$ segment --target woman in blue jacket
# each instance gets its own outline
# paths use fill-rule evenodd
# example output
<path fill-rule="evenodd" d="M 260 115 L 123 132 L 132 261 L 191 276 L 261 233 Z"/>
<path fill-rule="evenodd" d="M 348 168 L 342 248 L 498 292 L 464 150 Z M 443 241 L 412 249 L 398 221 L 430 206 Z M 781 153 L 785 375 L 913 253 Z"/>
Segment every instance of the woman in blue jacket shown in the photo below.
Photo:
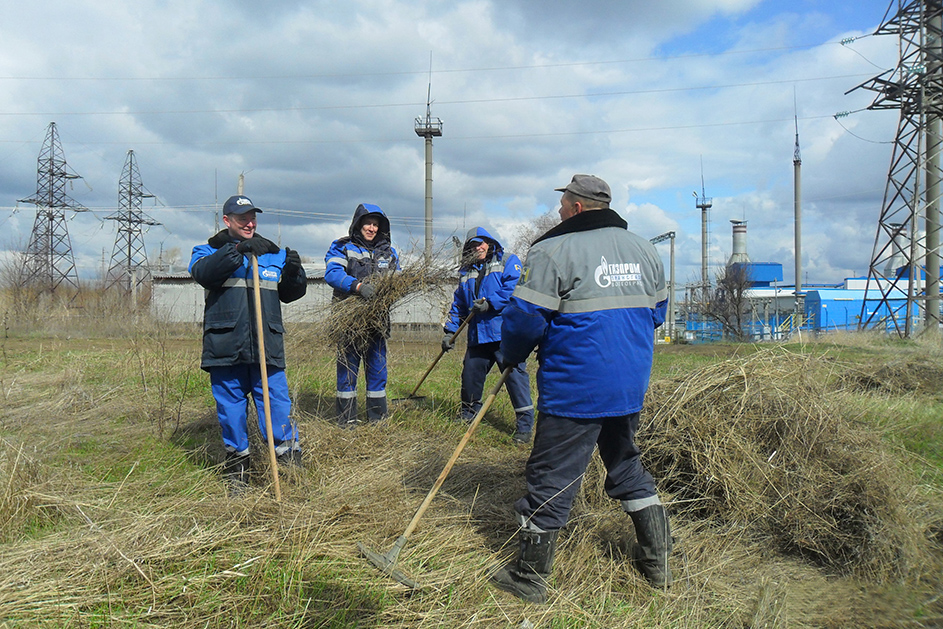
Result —
<path fill-rule="evenodd" d="M 333 242 L 326 255 L 325 281 L 334 289 L 334 300 L 356 297 L 369 300 L 376 296 L 376 288 L 369 280 L 373 275 L 392 272 L 398 268 L 398 256 L 391 244 L 389 220 L 379 206 L 371 204 L 360 204 L 356 209 L 347 235 Z M 389 324 L 386 329 L 371 334 L 365 344 L 350 342 L 338 348 L 336 371 L 337 375 L 336 412 L 338 425 L 344 428 L 355 428 L 357 421 L 357 381 L 360 361 L 364 364 L 366 383 L 366 402 L 367 418 L 370 423 L 376 423 L 386 418 L 388 411 L 386 392 L 387 377 L 386 354 L 386 339 L 389 335 Z"/>
<path fill-rule="evenodd" d="M 459 283 L 454 293 L 452 305 L 444 327 L 443 350 L 448 351 L 453 348 L 452 338 L 463 320 L 474 310 L 475 315 L 468 324 L 466 353 L 463 362 L 461 389 L 461 419 L 467 422 L 472 421 L 480 408 L 486 376 L 497 360 L 496 353 L 501 342 L 502 312 L 516 287 L 521 271 L 521 262 L 516 255 L 505 252 L 499 241 L 482 227 L 473 227 L 467 234 L 463 250 L 463 263 L 459 273 Z M 534 422 L 534 410 L 525 363 L 521 362 L 512 369 L 506 381 L 506 385 L 516 416 L 516 429 L 512 439 L 517 443 L 530 443 Z"/>

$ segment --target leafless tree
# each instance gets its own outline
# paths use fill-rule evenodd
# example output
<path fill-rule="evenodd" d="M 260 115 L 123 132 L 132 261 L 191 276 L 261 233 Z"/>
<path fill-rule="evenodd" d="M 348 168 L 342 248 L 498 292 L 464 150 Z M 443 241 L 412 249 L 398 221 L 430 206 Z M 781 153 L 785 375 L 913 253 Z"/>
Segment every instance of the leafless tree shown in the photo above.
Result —
<path fill-rule="evenodd" d="M 700 303 L 700 313 L 704 318 L 718 322 L 721 326 L 725 337 L 741 342 L 750 340 L 750 333 L 747 325 L 750 320 L 750 302 L 748 292 L 752 285 L 748 267 L 742 264 L 731 264 L 717 274 L 714 288 L 706 293 L 706 299 Z"/>
<path fill-rule="evenodd" d="M 526 256 L 533 242 L 547 231 L 561 222 L 558 214 L 554 209 L 536 218 L 532 221 L 524 224 L 517 230 L 511 251 L 523 260 Z"/>

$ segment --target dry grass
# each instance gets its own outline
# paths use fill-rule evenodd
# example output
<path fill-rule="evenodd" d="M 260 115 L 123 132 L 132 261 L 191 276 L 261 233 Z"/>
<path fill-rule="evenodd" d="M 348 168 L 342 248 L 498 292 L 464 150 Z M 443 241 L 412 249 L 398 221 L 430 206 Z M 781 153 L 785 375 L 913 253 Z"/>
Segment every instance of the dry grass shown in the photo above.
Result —
<path fill-rule="evenodd" d="M 394 405 L 390 423 L 349 433 L 319 419 L 318 393 L 333 391 L 333 352 L 307 353 L 289 367 L 306 456 L 305 468 L 282 477 L 282 503 L 274 502 L 263 447 L 254 449 L 252 489 L 244 499 L 229 500 L 214 464 L 220 459 L 217 430 L 208 392 L 198 370 L 198 338 L 183 347 L 157 337 L 79 352 L 75 345 L 10 347 L 0 375 L 4 401 L 0 429 L 0 627 L 255 627 L 859 627 L 940 627 L 941 490 L 910 474 L 914 461 L 886 444 L 857 414 L 855 396 L 889 396 L 891 390 L 853 386 L 866 366 L 781 348 L 750 353 L 653 384 L 642 431 L 647 461 L 669 499 L 677 548 L 672 560 L 677 582 L 668 592 L 652 591 L 627 562 L 633 535 L 630 520 L 602 492 L 604 473 L 595 458 L 559 546 L 548 606 L 526 605 L 487 585 L 489 571 L 513 552 L 512 502 L 522 493 L 526 451 L 510 445 L 505 429 L 509 418 L 489 417 L 480 427 L 402 553 L 399 567 L 424 585 L 414 593 L 383 575 L 357 554 L 356 541 L 385 553 L 410 520 L 465 430 L 433 403 Z M 394 378 L 412 383 L 428 364 L 429 351 L 396 357 Z M 435 383 L 458 366 L 445 364 L 428 385 L 432 401 L 457 393 L 457 382 L 440 393 Z M 177 418 L 177 430 L 158 436 L 158 417 Z M 155 366 L 160 358 L 174 362 L 176 380 Z"/>
<path fill-rule="evenodd" d="M 644 430 L 645 450 L 653 472 L 677 503 L 676 512 L 688 519 L 708 520 L 723 528 L 738 528 L 784 553 L 801 556 L 840 572 L 855 572 L 870 579 L 882 580 L 906 577 L 926 569 L 928 531 L 941 525 L 940 514 L 927 513 L 916 482 L 873 428 L 856 422 L 843 411 L 843 394 L 832 390 L 829 374 L 840 367 L 818 358 L 776 349 L 758 352 L 749 358 L 722 362 L 681 379 L 656 383 L 648 402 L 653 414 Z"/>

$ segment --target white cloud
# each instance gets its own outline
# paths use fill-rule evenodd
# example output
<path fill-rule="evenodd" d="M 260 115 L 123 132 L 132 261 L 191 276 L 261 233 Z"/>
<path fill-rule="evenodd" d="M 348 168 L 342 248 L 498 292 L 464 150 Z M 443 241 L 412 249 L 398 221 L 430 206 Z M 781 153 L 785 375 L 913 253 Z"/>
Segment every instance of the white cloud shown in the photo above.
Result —
<path fill-rule="evenodd" d="M 645 238 L 674 229 L 681 282 L 700 271 L 700 218 L 690 191 L 700 190 L 702 166 L 707 194 L 715 197 L 710 257 L 719 262 L 729 247 L 728 208 L 749 220 L 751 251 L 765 252 L 792 274 L 792 164 L 796 106 L 802 143 L 804 255 L 810 279 L 835 282 L 867 266 L 890 155 L 896 122 L 892 112 L 860 112 L 836 121 L 833 114 L 867 107 L 872 94 L 846 91 L 895 62 L 896 46 L 891 37 L 865 37 L 843 47 L 840 38 L 866 34 L 883 16 L 886 3 L 869 0 L 853 6 L 781 7 L 752 0 L 535 2 L 357 0 L 352 2 L 138 1 L 56 1 L 11 6 L 0 26 L 0 187 L 8 247 L 29 237 L 31 205 L 9 210 L 36 189 L 36 161 L 48 122 L 56 120 L 69 166 L 82 177 L 69 194 L 96 212 L 71 216 L 69 227 L 81 277 L 96 275 L 115 243 L 114 223 L 103 220 L 115 207 L 117 186 L 127 149 L 135 149 L 144 184 L 161 202 L 148 212 L 161 223 L 144 235 L 148 250 L 176 247 L 187 252 L 215 229 L 215 205 L 234 192 L 238 173 L 246 173 L 246 191 L 260 206 L 281 210 L 262 215 L 261 232 L 281 230 L 282 242 L 318 260 L 332 240 L 344 233 L 357 203 L 376 202 L 389 214 L 398 247 L 418 245 L 424 234 L 424 145 L 413 129 L 414 118 L 424 115 L 431 51 L 433 115 L 444 120 L 444 136 L 433 141 L 436 246 L 473 224 L 490 224 L 511 242 L 517 226 L 558 207 L 558 188 L 576 172 L 592 172 L 610 181 L 616 206 Z"/>

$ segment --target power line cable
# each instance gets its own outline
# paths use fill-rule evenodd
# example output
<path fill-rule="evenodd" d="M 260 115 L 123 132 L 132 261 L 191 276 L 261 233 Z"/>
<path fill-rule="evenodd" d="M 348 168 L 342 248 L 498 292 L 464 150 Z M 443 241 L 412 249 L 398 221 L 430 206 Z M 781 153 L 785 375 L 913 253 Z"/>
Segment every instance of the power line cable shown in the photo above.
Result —
<path fill-rule="evenodd" d="M 782 79 L 741 83 L 649 89 L 611 91 L 607 92 L 589 92 L 574 94 L 558 94 L 451 100 L 436 100 L 436 106 L 517 102 L 622 96 L 743 88 L 772 85 L 870 77 L 873 73 L 861 74 L 853 74 L 791 79 Z M 424 101 L 398 103 L 354 104 L 293 107 L 273 107 L 230 109 L 145 110 L 134 110 L 51 112 L 0 112 L 0 117 L 24 117 L 28 116 L 51 117 L 73 116 L 176 115 L 252 113 L 267 113 L 394 108 L 424 106 Z"/>
<path fill-rule="evenodd" d="M 811 49 L 822 46 L 842 45 L 867 36 L 843 39 L 839 41 L 819 42 L 808 44 L 699 53 L 653 56 L 611 60 L 583 61 L 484 67 L 405 71 L 350 73 L 329 73 L 282 75 L 264 75 L 194 76 L 163 77 L 159 76 L 143 77 L 86 77 L 52 76 L 0 76 L 0 80 L 57 81 L 77 81 L 136 82 L 155 81 L 159 82 L 174 81 L 223 81 L 246 80 L 297 80 L 327 78 L 363 78 L 383 76 L 412 76 L 416 75 L 468 73 L 529 70 L 607 65 L 679 60 L 696 58 Z"/>

